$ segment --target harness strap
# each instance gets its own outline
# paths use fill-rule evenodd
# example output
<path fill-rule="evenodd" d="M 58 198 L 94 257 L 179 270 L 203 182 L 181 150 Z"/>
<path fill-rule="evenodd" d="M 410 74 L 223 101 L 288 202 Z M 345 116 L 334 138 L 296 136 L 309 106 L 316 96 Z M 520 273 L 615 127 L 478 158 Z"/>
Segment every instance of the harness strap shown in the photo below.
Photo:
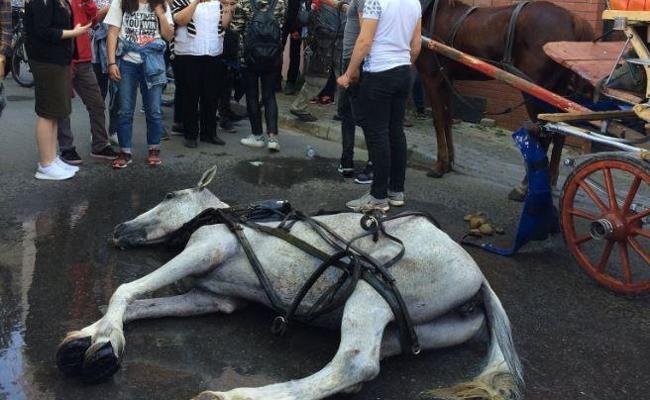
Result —
<path fill-rule="evenodd" d="M 467 18 L 480 7 L 474 6 L 467 9 L 460 18 L 456 20 L 450 31 L 450 33 L 448 37 L 447 42 L 450 47 L 455 47 L 455 40 L 458 32 Z"/>
<path fill-rule="evenodd" d="M 508 34 L 503 58 L 500 62 L 504 65 L 513 65 L 513 50 L 515 42 L 516 28 L 517 21 L 520 14 L 524 7 L 525 7 L 531 2 L 527 1 L 523 1 L 518 3 L 515 7 L 511 16 L 509 23 L 508 30 Z"/>

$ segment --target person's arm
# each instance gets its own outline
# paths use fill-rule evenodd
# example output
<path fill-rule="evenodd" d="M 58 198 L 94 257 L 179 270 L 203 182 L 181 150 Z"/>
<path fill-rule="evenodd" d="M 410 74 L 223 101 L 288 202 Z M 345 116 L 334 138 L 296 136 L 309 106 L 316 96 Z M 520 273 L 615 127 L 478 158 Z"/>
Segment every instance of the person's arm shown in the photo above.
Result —
<path fill-rule="evenodd" d="M 88 32 L 90 24 L 83 26 L 77 24 L 73 30 L 64 30 L 51 27 L 52 19 L 52 11 L 49 7 L 53 7 L 53 2 L 49 1 L 49 5 L 43 0 L 34 0 L 30 2 L 32 14 L 34 33 L 35 36 L 44 41 L 52 43 L 56 43 L 63 39 L 68 39 L 76 37 Z"/>
<path fill-rule="evenodd" d="M 236 5 L 236 1 L 232 0 L 220 0 L 222 9 L 221 16 L 221 25 L 223 29 L 228 28 L 231 23 Z"/>
<path fill-rule="evenodd" d="M 109 26 L 107 38 L 107 45 L 108 71 L 110 79 L 116 82 L 120 82 L 121 78 L 120 72 L 116 62 L 116 58 L 117 44 L 120 28 L 116 26 L 110 25 Z"/>
<path fill-rule="evenodd" d="M 154 10 L 156 14 L 159 21 L 160 31 L 161 36 L 167 41 L 169 41 L 173 38 L 174 34 L 174 29 L 172 25 L 169 21 L 165 7 L 162 5 L 158 5 Z"/>
<path fill-rule="evenodd" d="M 354 81 L 358 80 L 360 72 L 361 65 L 363 61 L 369 54 L 373 43 L 379 21 L 378 19 L 373 19 L 363 18 L 361 21 L 361 29 L 353 50 L 353 52 L 350 63 L 344 74 L 337 79 L 338 84 L 346 89 Z"/>
<path fill-rule="evenodd" d="M 173 21 L 179 26 L 186 26 L 190 22 L 197 7 L 203 0 L 195 0 L 191 1 L 187 6 L 184 1 L 174 0 L 172 7 Z"/>
<path fill-rule="evenodd" d="M 412 40 L 411 38 L 410 48 L 411 64 L 414 64 L 418 57 L 421 51 L 422 44 L 421 25 L 421 19 L 418 19 L 413 35 Z"/>
<path fill-rule="evenodd" d="M 103 22 L 110 8 L 110 6 L 106 6 L 98 11 L 96 19 L 99 23 Z"/>

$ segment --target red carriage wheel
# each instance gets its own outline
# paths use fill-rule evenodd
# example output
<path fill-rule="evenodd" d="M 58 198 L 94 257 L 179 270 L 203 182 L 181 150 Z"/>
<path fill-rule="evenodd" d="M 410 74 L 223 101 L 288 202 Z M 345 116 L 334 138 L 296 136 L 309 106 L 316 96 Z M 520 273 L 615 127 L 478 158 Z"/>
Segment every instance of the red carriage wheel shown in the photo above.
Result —
<path fill-rule="evenodd" d="M 627 294 L 636 294 L 650 291 L 650 163 L 642 161 L 638 156 L 632 155 L 610 153 L 595 156 L 577 167 L 566 180 L 560 202 L 561 225 L 567 246 L 582 268 L 595 280 L 614 291 Z"/>

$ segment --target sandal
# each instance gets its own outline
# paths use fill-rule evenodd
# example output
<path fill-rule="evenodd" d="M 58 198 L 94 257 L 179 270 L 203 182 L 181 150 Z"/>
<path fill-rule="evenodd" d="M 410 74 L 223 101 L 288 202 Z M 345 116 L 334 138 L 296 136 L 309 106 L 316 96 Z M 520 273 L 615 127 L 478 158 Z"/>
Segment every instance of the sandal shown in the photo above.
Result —
<path fill-rule="evenodd" d="M 152 166 L 156 166 L 162 164 L 162 161 L 159 156 L 161 150 L 157 149 L 149 149 L 149 154 L 146 160 L 147 165 Z"/>
<path fill-rule="evenodd" d="M 123 169 L 127 167 L 132 161 L 132 157 L 130 153 L 123 152 L 121 151 L 116 159 L 113 160 L 112 164 L 112 168 L 117 169 Z"/>

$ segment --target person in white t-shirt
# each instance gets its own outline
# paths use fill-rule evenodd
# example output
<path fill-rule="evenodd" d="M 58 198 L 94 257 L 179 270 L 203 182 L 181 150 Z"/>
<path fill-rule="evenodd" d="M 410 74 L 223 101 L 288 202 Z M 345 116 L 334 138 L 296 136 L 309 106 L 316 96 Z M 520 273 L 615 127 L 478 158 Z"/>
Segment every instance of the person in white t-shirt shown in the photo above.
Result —
<path fill-rule="evenodd" d="M 355 211 L 374 209 L 386 211 L 392 206 L 404 206 L 404 187 L 407 149 L 403 125 L 407 98 L 409 94 L 411 66 L 418 56 L 421 49 L 421 6 L 419 0 L 365 0 L 361 21 L 361 30 L 355 45 L 348 69 L 338 80 L 339 85 L 345 88 L 358 82 L 358 87 L 351 89 L 358 96 L 359 112 L 358 119 L 364 131 L 365 139 L 373 167 L 374 177 L 370 192 L 356 200 L 350 201 L 346 205 Z M 363 70 L 360 76 L 361 66 Z"/>
<path fill-rule="evenodd" d="M 176 26 L 174 43 L 175 65 L 176 70 L 175 81 L 183 90 L 182 103 L 183 114 L 182 121 L 184 127 L 185 147 L 196 148 L 198 137 L 203 142 L 221 145 L 225 145 L 224 141 L 218 137 L 216 116 L 217 108 L 217 93 L 220 93 L 226 71 L 221 56 L 223 51 L 225 28 L 229 25 L 232 14 L 232 6 L 229 0 L 174 0 L 172 4 L 172 13 Z"/>
<path fill-rule="evenodd" d="M 163 130 L 161 107 L 161 97 L 163 88 L 166 81 L 164 55 L 166 44 L 160 40 L 171 40 L 174 34 L 173 22 L 170 9 L 164 0 L 113 0 L 104 21 L 109 27 L 107 43 L 108 69 L 110 79 L 117 83 L 119 100 L 118 125 L 117 130 L 120 149 L 120 155 L 113 163 L 113 168 L 118 169 L 126 168 L 131 162 L 133 119 L 138 85 L 142 96 L 147 124 L 147 139 L 149 154 L 145 162 L 150 166 L 161 165 L 160 152 L 160 142 Z M 123 51 L 119 64 L 116 56 L 118 37 Z M 151 76 L 152 71 L 159 71 L 155 77 Z M 149 63 L 149 68 L 145 68 L 144 63 Z"/>

